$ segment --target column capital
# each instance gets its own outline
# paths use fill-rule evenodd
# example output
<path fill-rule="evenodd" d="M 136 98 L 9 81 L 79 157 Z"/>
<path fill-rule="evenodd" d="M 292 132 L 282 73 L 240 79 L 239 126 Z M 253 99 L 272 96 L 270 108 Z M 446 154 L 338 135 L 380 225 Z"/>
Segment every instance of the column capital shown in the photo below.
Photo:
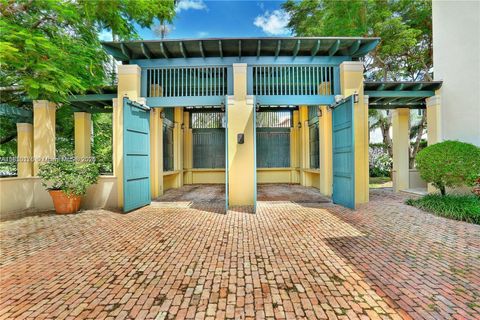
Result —
<path fill-rule="evenodd" d="M 34 109 L 37 108 L 42 108 L 40 107 L 47 108 L 56 108 L 57 105 L 54 103 L 50 101 L 46 100 L 33 100 L 33 105 Z"/>
<path fill-rule="evenodd" d="M 247 68 L 247 64 L 245 63 L 233 63 L 233 66 L 232 64 L 235 73 L 241 72 L 246 73 Z"/>
<path fill-rule="evenodd" d="M 364 66 L 363 62 L 359 61 L 345 61 L 340 64 L 340 71 L 343 72 L 347 71 L 350 72 L 363 72 L 364 70 Z"/>
<path fill-rule="evenodd" d="M 30 123 L 18 123 L 16 124 L 17 128 L 17 132 L 28 132 L 33 131 L 33 125 Z"/>
<path fill-rule="evenodd" d="M 433 96 L 425 99 L 427 108 L 428 107 L 441 105 L 441 96 L 439 95 L 435 95 Z"/>
<path fill-rule="evenodd" d="M 89 112 L 79 111 L 75 112 L 74 113 L 74 117 L 82 117 L 86 116 L 90 114 Z"/>
<path fill-rule="evenodd" d="M 140 75 L 141 71 L 141 69 L 138 65 L 132 64 L 130 65 L 118 65 L 117 68 L 118 75 L 132 75 L 130 74 Z"/>

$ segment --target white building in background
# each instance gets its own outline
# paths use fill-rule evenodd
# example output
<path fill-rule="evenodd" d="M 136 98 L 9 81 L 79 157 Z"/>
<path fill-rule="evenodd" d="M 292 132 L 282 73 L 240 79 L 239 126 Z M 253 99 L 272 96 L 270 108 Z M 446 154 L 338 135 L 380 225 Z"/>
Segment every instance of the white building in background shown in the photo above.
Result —
<path fill-rule="evenodd" d="M 433 53 L 434 79 L 444 81 L 441 90 L 441 127 L 440 140 L 457 140 L 472 143 L 480 147 L 480 0 L 464 1 L 451 1 L 433 0 Z"/>

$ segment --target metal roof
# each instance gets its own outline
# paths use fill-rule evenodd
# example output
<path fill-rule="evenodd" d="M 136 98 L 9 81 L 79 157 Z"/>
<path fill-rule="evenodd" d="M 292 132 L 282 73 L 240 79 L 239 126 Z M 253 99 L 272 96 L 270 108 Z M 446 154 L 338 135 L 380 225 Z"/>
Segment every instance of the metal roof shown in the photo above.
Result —
<path fill-rule="evenodd" d="M 435 91 L 441 88 L 442 84 L 442 81 L 416 81 L 412 82 L 408 81 L 364 81 L 364 94 L 369 96 L 369 108 L 374 109 L 391 109 L 400 108 L 423 109 L 426 107 L 426 103 L 425 99 L 435 95 Z"/>
<path fill-rule="evenodd" d="M 219 38 L 197 39 L 175 39 L 101 42 L 106 51 L 119 61 L 127 61 L 135 59 L 181 58 L 208 57 L 235 57 L 258 56 L 349 56 L 357 58 L 365 55 L 376 47 L 381 38 L 343 37 L 276 37 L 274 38 Z"/>

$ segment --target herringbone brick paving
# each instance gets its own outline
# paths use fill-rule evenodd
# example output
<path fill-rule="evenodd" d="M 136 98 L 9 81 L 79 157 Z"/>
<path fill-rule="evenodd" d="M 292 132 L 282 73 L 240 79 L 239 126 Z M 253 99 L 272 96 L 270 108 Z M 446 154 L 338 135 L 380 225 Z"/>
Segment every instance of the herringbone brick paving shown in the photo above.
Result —
<path fill-rule="evenodd" d="M 256 214 L 234 211 L 222 214 L 223 206 L 215 203 L 198 205 L 191 208 L 159 207 L 150 206 L 126 215 L 104 210 L 86 211 L 71 216 L 43 215 L 2 222 L 0 230 L 1 241 L 0 272 L 1 278 L 0 319 L 46 318 L 55 319 L 144 319 L 225 319 L 273 318 L 338 319 L 480 319 L 480 226 L 439 218 L 403 204 L 404 196 L 382 191 L 373 191 L 370 202 L 355 212 L 334 205 L 281 202 L 261 202 Z"/>

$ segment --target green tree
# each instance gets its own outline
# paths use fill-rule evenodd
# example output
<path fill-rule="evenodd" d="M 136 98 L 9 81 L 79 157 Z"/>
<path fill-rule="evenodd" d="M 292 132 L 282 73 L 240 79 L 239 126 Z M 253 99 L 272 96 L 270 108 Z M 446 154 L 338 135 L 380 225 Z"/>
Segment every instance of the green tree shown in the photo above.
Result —
<path fill-rule="evenodd" d="M 455 141 L 445 141 L 440 143 L 434 144 L 427 147 L 419 152 L 416 159 L 418 169 L 423 180 L 430 183 L 440 190 L 441 194 L 445 196 L 447 187 L 469 186 L 473 186 L 475 182 L 480 176 L 480 148 L 472 144 Z"/>
<path fill-rule="evenodd" d="M 0 0 L 0 102 L 19 107 L 25 108 L 25 101 L 36 99 L 45 99 L 61 104 L 66 102 L 69 95 L 83 93 L 87 90 L 94 90 L 111 80 L 111 66 L 108 62 L 108 58 L 101 45 L 99 38 L 100 32 L 111 32 L 115 39 L 127 40 L 140 38 L 134 27 L 149 27 L 154 24 L 171 22 L 175 14 L 175 0 L 16 0 Z M 73 131 L 73 121 L 67 109 L 59 108 L 57 119 L 57 151 L 61 154 L 71 153 L 73 149 L 70 142 Z M 16 132 L 14 121 L 2 117 L 0 128 L 0 155 L 13 156 Z"/>
<path fill-rule="evenodd" d="M 2 67 L 0 73 L 0 83 L 3 102 L 15 103 L 22 99 L 44 99 L 56 102 L 65 102 L 66 97 L 73 93 L 80 93 L 104 84 L 107 77 L 106 67 L 107 57 L 101 46 L 98 34 L 107 29 L 120 39 L 139 38 L 135 28 L 135 23 L 142 27 L 149 27 L 156 21 L 171 21 L 174 15 L 174 0 L 166 1 L 142 0 L 112 0 L 108 1 L 98 0 L 48 0 L 36 1 L 30 0 L 16 1 L 0 0 L 0 63 Z"/>
<path fill-rule="evenodd" d="M 431 0 L 355 0 L 347 1 L 325 0 L 304 0 L 300 1 L 288 0 L 283 4 L 284 10 L 290 14 L 289 26 L 297 36 L 354 36 L 381 37 L 381 42 L 365 59 L 366 77 L 372 80 L 432 80 L 432 37 Z M 380 111 L 372 110 L 369 115 L 373 122 L 373 128 L 380 128 L 390 154 L 392 146 L 390 137 L 388 133 L 391 126 L 391 117 Z M 418 133 L 411 151 L 411 157 L 414 158 L 420 147 L 420 139 L 424 132 L 426 120 L 423 116 L 422 121 L 418 126 Z"/>

